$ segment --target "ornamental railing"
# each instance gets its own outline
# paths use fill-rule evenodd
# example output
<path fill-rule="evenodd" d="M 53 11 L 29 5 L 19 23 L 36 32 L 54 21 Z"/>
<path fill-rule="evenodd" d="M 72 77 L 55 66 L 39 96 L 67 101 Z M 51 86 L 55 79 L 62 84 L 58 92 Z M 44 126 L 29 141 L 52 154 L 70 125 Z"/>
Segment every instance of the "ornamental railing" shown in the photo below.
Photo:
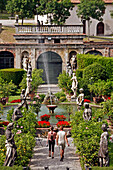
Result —
<path fill-rule="evenodd" d="M 64 26 L 58 25 L 15 25 L 16 33 L 17 34 L 33 34 L 46 33 L 53 34 L 57 33 L 61 34 L 65 33 L 64 34 L 66 33 L 67 34 L 79 34 L 83 33 L 83 25 L 62 25 Z"/>

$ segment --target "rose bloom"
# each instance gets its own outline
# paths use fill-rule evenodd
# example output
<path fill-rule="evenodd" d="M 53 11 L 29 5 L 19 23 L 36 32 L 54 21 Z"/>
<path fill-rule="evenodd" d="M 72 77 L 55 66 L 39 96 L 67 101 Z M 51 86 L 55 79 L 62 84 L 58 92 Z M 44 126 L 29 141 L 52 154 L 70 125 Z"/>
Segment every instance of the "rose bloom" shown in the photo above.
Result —
<path fill-rule="evenodd" d="M 88 129 L 88 127 L 85 128 Z"/>
<path fill-rule="evenodd" d="M 18 134 L 22 133 L 21 129 L 20 131 L 19 129 L 16 134 Z"/>
<path fill-rule="evenodd" d="M 36 104 L 36 101 L 33 101 L 33 104 Z"/>

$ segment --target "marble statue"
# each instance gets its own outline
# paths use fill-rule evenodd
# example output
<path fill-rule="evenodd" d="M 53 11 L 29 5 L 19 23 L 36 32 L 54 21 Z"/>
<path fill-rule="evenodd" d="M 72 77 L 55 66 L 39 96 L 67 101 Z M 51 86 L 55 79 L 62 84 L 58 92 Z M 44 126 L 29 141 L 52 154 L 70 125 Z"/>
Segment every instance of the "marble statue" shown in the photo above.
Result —
<path fill-rule="evenodd" d="M 79 91 L 80 92 L 79 97 L 78 95 L 76 102 L 77 100 L 77 105 L 82 106 L 84 101 L 84 97 L 83 88 L 80 88 Z"/>
<path fill-rule="evenodd" d="M 89 120 L 87 121 L 91 120 L 92 112 L 92 110 L 90 106 L 89 108 L 89 103 L 84 103 L 85 108 L 83 114 L 84 121 L 85 120 Z"/>
<path fill-rule="evenodd" d="M 14 121 L 17 121 L 19 119 L 23 117 L 23 116 L 20 110 L 24 104 L 23 102 L 22 104 L 18 105 L 14 110 L 12 117 L 13 122 Z"/>
<path fill-rule="evenodd" d="M 76 67 L 76 55 L 72 55 L 72 56 L 70 61 L 72 70 L 74 71 Z"/>
<path fill-rule="evenodd" d="M 100 143 L 100 147 L 98 155 L 99 157 L 100 167 L 106 166 L 105 167 L 109 166 L 109 160 L 108 145 L 108 137 L 109 137 L 107 129 L 107 125 L 105 124 L 103 124 L 102 127 L 103 133 L 101 135 Z"/>
<path fill-rule="evenodd" d="M 68 60 L 66 66 L 66 75 L 69 71 L 69 68 L 70 64 Z"/>
<path fill-rule="evenodd" d="M 7 149 L 6 154 L 5 163 L 4 161 L 4 166 L 13 166 L 14 164 L 14 162 L 17 156 L 17 151 L 16 150 L 17 148 L 14 141 L 14 134 L 11 132 L 13 128 L 14 124 L 15 123 L 9 123 L 6 130 L 5 135 L 6 133 L 6 145 L 5 145 Z"/>
<path fill-rule="evenodd" d="M 25 89 L 22 89 L 21 94 L 20 98 L 21 96 L 21 105 L 23 106 L 24 105 L 28 111 L 28 106 L 25 94 Z"/>
<path fill-rule="evenodd" d="M 72 87 L 71 88 L 74 94 L 73 95 L 71 98 L 76 98 L 77 87 L 78 83 L 77 78 L 75 73 L 73 73 L 73 77 L 71 78 L 72 82 Z"/>
<path fill-rule="evenodd" d="M 71 66 L 68 66 L 68 71 L 69 77 L 71 77 L 73 72 L 72 73 L 72 69 Z"/>
<path fill-rule="evenodd" d="M 28 65 L 27 76 L 26 81 L 27 79 L 27 87 L 25 93 L 25 97 L 27 97 L 31 91 L 31 87 L 32 77 L 32 71 L 31 62 L 29 62 Z"/>
<path fill-rule="evenodd" d="M 23 68 L 26 72 L 28 69 L 28 57 L 26 56 L 24 56 L 23 61 Z"/>

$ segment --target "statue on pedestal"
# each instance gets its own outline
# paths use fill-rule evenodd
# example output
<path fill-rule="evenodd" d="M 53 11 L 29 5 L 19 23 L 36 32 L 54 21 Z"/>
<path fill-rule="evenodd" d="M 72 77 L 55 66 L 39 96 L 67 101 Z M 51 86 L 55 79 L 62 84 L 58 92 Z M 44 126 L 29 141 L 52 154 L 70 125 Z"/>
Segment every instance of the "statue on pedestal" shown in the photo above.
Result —
<path fill-rule="evenodd" d="M 14 109 L 14 111 L 12 117 L 13 122 L 14 121 L 18 121 L 17 120 L 23 117 L 22 112 L 21 114 L 20 107 L 21 109 L 24 103 L 19 105 Z"/>
<path fill-rule="evenodd" d="M 109 134 L 108 136 L 107 126 L 108 125 L 104 124 L 102 126 L 103 133 L 101 135 L 100 143 L 100 147 L 98 155 L 99 157 L 100 167 L 106 166 L 105 167 L 109 166 L 109 160 L 108 145 L 108 138 Z"/>
<path fill-rule="evenodd" d="M 73 73 L 73 77 L 71 78 L 72 82 L 72 87 L 71 88 L 74 94 L 73 95 L 71 98 L 76 98 L 77 87 L 78 83 L 77 78 L 75 74 L 76 73 Z"/>
<path fill-rule="evenodd" d="M 91 120 L 92 112 L 92 110 L 90 106 L 89 108 L 89 103 L 84 103 L 85 108 L 83 114 L 84 121 L 85 120 L 89 120 L 87 121 Z"/>
<path fill-rule="evenodd" d="M 80 92 L 79 96 L 78 96 L 76 101 L 78 106 L 78 111 L 83 104 L 84 102 L 84 97 L 83 88 L 82 88 L 78 90 L 80 91 Z"/>
<path fill-rule="evenodd" d="M 7 149 L 6 156 L 4 164 L 4 166 L 13 166 L 14 164 L 14 162 L 17 156 L 17 151 L 16 150 L 17 148 L 14 141 L 14 134 L 10 131 L 13 129 L 14 123 L 9 123 L 6 130 L 5 135 L 6 133 L 6 145 L 5 145 Z"/>
<path fill-rule="evenodd" d="M 77 63 L 76 56 L 77 55 L 72 55 L 70 62 L 71 63 L 71 67 L 73 71 L 76 69 L 76 63 L 77 65 L 76 61 Z"/>

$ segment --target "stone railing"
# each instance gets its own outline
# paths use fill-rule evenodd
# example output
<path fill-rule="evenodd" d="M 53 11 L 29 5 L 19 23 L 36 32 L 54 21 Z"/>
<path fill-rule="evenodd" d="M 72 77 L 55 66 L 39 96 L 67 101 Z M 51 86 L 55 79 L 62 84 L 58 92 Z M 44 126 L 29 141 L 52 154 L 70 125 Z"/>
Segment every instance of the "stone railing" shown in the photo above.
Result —
<path fill-rule="evenodd" d="M 83 25 L 62 25 L 64 26 L 58 25 L 39 25 L 41 26 L 37 25 L 15 25 L 16 30 L 16 34 L 32 34 L 45 33 L 49 33 L 53 34 L 57 33 L 61 34 L 65 33 L 64 34 L 66 33 L 67 34 L 79 34 L 83 33 Z"/>

